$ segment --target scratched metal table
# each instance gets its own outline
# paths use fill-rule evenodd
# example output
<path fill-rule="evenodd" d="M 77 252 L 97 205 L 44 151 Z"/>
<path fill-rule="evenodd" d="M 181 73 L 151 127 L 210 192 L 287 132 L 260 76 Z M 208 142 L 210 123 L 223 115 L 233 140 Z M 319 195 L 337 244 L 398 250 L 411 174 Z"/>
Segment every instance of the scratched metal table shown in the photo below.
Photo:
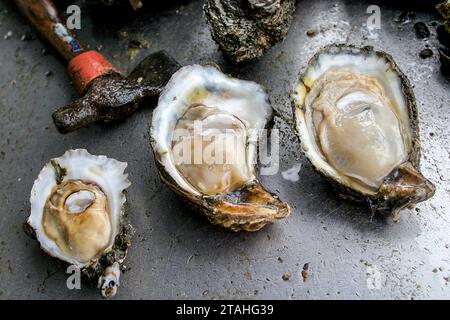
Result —
<path fill-rule="evenodd" d="M 88 6 L 82 5 L 82 37 L 94 48 L 101 48 L 102 52 L 124 70 L 131 70 L 145 55 L 164 48 L 182 64 L 216 62 L 226 71 L 245 79 L 254 80 L 268 87 L 274 107 L 284 115 L 275 122 L 282 135 L 280 170 L 277 175 L 263 177 L 263 182 L 293 206 L 291 217 L 255 233 L 232 233 L 209 224 L 206 219 L 187 208 L 158 178 L 148 140 L 148 127 L 152 106 L 139 111 L 126 121 L 112 125 L 94 125 L 67 135 L 58 134 L 52 122 L 51 112 L 77 97 L 68 81 L 63 64 L 51 50 L 45 55 L 42 50 L 49 47 L 38 39 L 22 40 L 22 34 L 35 39 L 36 34 L 8 0 L 0 0 L 0 182 L 0 299 L 87 299 L 99 297 L 97 289 L 83 286 L 83 290 L 67 290 L 65 271 L 22 232 L 22 223 L 29 214 L 29 195 L 34 180 L 45 162 L 71 148 L 87 148 L 91 153 L 107 155 L 126 162 L 132 185 L 129 189 L 131 220 L 137 231 L 127 262 L 129 269 L 123 276 L 117 299 L 154 299 L 169 298 L 212 299 L 216 298 L 283 299 L 351 299 L 374 298 L 407 299 L 450 298 L 450 196 L 449 123 L 450 83 L 439 70 L 434 22 L 439 17 L 433 12 L 417 12 L 413 21 L 401 25 L 393 20 L 402 10 L 381 3 L 381 29 L 369 32 L 365 25 L 367 4 L 353 4 L 343 1 L 298 1 L 295 19 L 287 39 L 273 48 L 257 62 L 238 68 L 228 65 L 212 39 L 202 14 L 202 1 L 190 1 L 155 9 L 148 5 L 136 16 L 111 17 Z M 420 111 L 423 173 L 437 185 L 436 195 L 431 200 L 403 213 L 399 224 L 370 214 L 366 208 L 339 199 L 299 152 L 299 143 L 286 121 L 291 115 L 288 93 L 300 69 L 317 49 L 332 42 L 346 42 L 358 45 L 371 45 L 391 53 L 413 84 Z M 418 40 L 411 28 L 416 21 L 426 22 L 432 33 L 429 41 Z M 148 40 L 141 50 L 129 50 L 130 40 L 136 37 Z M 283 177 L 282 172 L 300 167 L 297 183 Z M 435 54 L 431 58 L 421 59 L 417 53 L 428 44 Z M 309 278 L 304 282 L 301 271 L 305 263 L 309 263 Z M 312 28 L 319 30 L 316 36 L 308 37 L 305 31 Z"/>

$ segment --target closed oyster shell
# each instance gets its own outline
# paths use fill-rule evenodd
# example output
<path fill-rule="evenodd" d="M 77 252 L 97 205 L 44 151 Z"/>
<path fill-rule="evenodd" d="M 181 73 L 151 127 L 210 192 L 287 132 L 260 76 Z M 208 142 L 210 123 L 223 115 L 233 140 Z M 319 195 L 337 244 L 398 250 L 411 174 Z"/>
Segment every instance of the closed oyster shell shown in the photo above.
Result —
<path fill-rule="evenodd" d="M 292 22 L 295 9 L 295 0 L 207 0 L 204 6 L 204 10 L 213 38 L 231 61 L 238 63 L 255 59 L 261 56 L 270 48 L 285 38 Z"/>

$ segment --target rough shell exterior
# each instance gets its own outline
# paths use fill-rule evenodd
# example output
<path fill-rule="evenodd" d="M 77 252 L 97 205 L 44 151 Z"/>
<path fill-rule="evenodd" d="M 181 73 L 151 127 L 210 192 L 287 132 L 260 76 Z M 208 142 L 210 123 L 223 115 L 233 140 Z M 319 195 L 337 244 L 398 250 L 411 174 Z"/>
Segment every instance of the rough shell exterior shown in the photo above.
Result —
<path fill-rule="evenodd" d="M 438 11 L 442 16 L 444 20 L 444 24 L 438 26 L 437 30 L 438 38 L 443 46 L 439 48 L 440 60 L 442 64 L 443 69 L 446 73 L 450 73 L 450 0 L 437 5 L 436 7 Z"/>
<path fill-rule="evenodd" d="M 219 45 L 229 59 L 235 63 L 256 59 L 261 56 L 270 48 L 285 38 L 292 22 L 295 9 L 295 0 L 281 0 L 278 9 L 273 12 L 267 12 L 263 10 L 256 11 L 251 8 L 247 0 L 207 0 L 204 6 L 204 10 L 213 38 Z"/>
<path fill-rule="evenodd" d="M 160 163 L 156 160 L 157 165 L 161 180 L 184 201 L 195 210 L 205 215 L 211 223 L 235 231 L 258 231 L 266 225 L 289 216 L 290 212 L 290 206 L 277 198 L 278 197 L 264 189 L 256 180 L 248 184 L 237 191 L 237 198 L 234 200 L 220 197 L 206 196 L 195 196 L 180 189 L 173 179 L 164 169 Z M 259 198 L 262 203 L 257 213 L 254 207 L 236 202 L 251 198 L 251 197 Z M 278 208 L 272 214 L 272 208 Z M 158 159 L 158 155 L 154 153 L 155 159 Z M 269 210 L 264 210 L 265 206 Z"/>

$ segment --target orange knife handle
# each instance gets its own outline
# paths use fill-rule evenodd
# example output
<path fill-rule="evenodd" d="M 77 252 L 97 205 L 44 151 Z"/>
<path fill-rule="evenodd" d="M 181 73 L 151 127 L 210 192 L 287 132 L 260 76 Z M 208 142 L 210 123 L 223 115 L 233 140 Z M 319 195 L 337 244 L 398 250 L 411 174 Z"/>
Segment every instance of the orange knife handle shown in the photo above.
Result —
<path fill-rule="evenodd" d="M 113 73 L 123 75 L 121 71 L 120 71 L 102 55 L 98 52 L 93 50 L 92 51 L 88 51 L 78 55 L 70 60 L 67 70 L 68 73 L 76 90 L 81 94 L 85 92 L 91 81 L 97 78 L 97 77 Z"/>

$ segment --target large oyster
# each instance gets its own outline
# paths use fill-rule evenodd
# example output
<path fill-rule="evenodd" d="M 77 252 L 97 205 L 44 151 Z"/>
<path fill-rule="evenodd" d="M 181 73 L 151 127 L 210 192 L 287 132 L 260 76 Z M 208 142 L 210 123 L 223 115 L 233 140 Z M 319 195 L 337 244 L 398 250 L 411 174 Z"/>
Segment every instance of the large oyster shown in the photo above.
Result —
<path fill-rule="evenodd" d="M 400 209 L 430 198 L 434 194 L 435 188 L 419 171 L 420 147 L 417 108 L 412 89 L 406 77 L 399 69 L 390 56 L 367 47 L 361 49 L 350 46 L 337 46 L 333 45 L 325 48 L 312 58 L 305 73 L 301 77 L 292 94 L 296 127 L 302 143 L 303 151 L 315 168 L 333 183 L 342 196 L 367 201 L 373 210 L 391 212 L 396 221 Z"/>
<path fill-rule="evenodd" d="M 259 130 L 264 128 L 272 116 L 272 109 L 265 91 L 257 83 L 230 78 L 213 66 L 191 65 L 182 68 L 173 75 L 160 96 L 157 108 L 154 110 L 151 127 L 151 144 L 162 180 L 185 200 L 204 213 L 212 223 L 234 230 L 255 231 L 276 220 L 288 216 L 290 212 L 289 206 L 264 189 L 256 178 L 255 165 Z"/>
<path fill-rule="evenodd" d="M 207 0 L 204 6 L 204 11 L 214 39 L 230 60 L 236 63 L 255 59 L 261 56 L 271 47 L 285 38 L 292 22 L 295 9 L 295 0 Z"/>
<path fill-rule="evenodd" d="M 104 156 L 96 156 L 89 154 L 85 149 L 67 150 L 63 156 L 53 159 L 44 166 L 34 184 L 30 196 L 31 210 L 27 223 L 43 250 L 50 255 L 78 268 L 89 278 L 97 281 L 103 297 L 108 298 L 114 296 L 119 285 L 120 267 L 126 256 L 132 234 L 133 229 L 128 222 L 124 207 L 126 200 L 124 190 L 131 184 L 124 172 L 127 164 Z"/>

